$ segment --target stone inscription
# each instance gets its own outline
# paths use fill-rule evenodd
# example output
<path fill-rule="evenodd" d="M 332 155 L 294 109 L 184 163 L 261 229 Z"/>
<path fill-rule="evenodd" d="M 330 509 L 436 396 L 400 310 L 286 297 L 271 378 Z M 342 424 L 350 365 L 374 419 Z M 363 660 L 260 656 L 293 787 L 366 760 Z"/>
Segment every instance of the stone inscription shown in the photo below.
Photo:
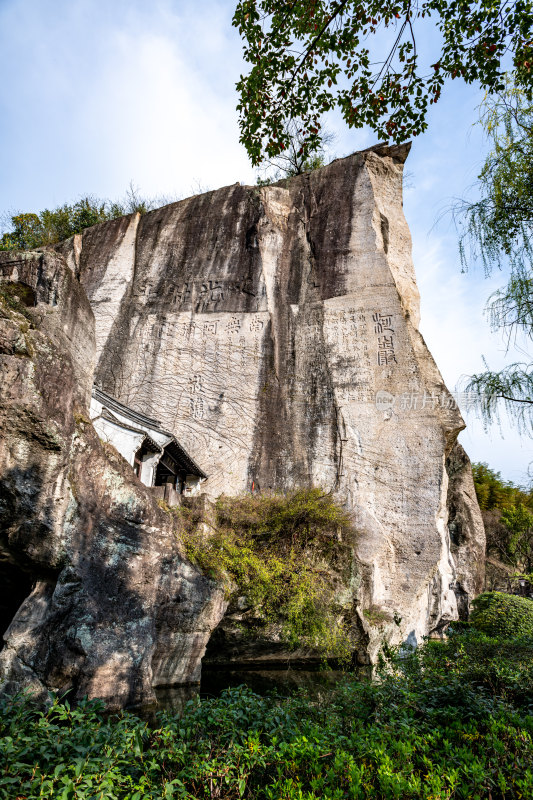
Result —
<path fill-rule="evenodd" d="M 327 309 L 324 318 L 324 331 L 326 344 L 334 351 L 330 357 L 335 362 L 335 353 L 342 355 L 337 364 L 337 378 L 336 393 L 342 403 L 366 403 L 371 401 L 374 381 L 372 358 L 369 346 L 368 335 L 367 313 L 365 307 L 350 307 L 343 309 Z"/>
<path fill-rule="evenodd" d="M 254 386 L 261 357 L 261 342 L 268 314 L 236 314 L 224 313 L 207 317 L 196 316 L 191 318 L 182 313 L 151 324 L 145 329 L 144 346 L 165 353 L 164 373 L 159 380 L 164 388 L 173 386 L 172 395 L 177 399 L 172 408 L 164 409 L 175 423 L 186 420 L 208 422 L 213 412 L 219 407 L 222 396 L 228 414 L 227 404 L 236 404 L 235 413 L 242 420 L 243 403 L 247 407 L 248 399 L 243 387 Z M 168 396 L 164 392 L 159 401 L 162 407 L 166 406 Z"/>
<path fill-rule="evenodd" d="M 156 299 L 159 303 L 162 297 L 173 310 L 193 309 L 197 313 L 216 311 L 221 303 L 233 297 L 243 297 L 255 299 L 255 306 L 257 310 L 262 298 L 266 297 L 266 290 L 263 284 L 256 286 L 252 278 L 248 277 L 234 279 L 222 278 L 216 278 L 200 280 L 189 279 L 179 283 L 169 280 L 160 281 L 155 285 L 148 281 L 143 285 L 142 290 L 147 300 Z"/>
<path fill-rule="evenodd" d="M 377 336 L 377 362 L 378 366 L 387 366 L 393 363 L 397 364 L 395 349 L 394 330 L 392 326 L 392 314 L 381 312 L 376 312 L 371 316 L 374 323 L 374 331 Z"/>
<path fill-rule="evenodd" d="M 262 332 L 264 325 L 264 321 L 258 317 L 254 317 L 249 321 L 237 316 L 232 316 L 227 320 L 204 321 L 192 320 L 185 322 L 171 322 L 155 323 L 152 328 L 152 337 L 158 339 L 167 338 L 171 335 L 177 339 L 185 338 L 198 341 L 207 339 L 224 337 L 224 334 L 231 336 L 249 330 L 253 335 Z"/>

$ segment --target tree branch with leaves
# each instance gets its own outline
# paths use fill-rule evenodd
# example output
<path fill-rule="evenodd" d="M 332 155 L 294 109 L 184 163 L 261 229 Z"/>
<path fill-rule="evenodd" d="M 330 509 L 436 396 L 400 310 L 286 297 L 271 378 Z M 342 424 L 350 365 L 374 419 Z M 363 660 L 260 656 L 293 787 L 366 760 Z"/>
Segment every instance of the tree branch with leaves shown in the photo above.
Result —
<path fill-rule="evenodd" d="M 511 55 L 518 85 L 530 96 L 532 85 L 533 48 L 533 12 L 531 3 L 506 0 L 427 0 L 415 3 L 410 0 L 297 0 L 240 0 L 232 20 L 244 40 L 244 56 L 250 67 L 249 73 L 238 81 L 241 139 L 254 165 L 283 153 L 291 145 L 286 125 L 292 120 L 301 120 L 300 134 L 306 158 L 321 146 L 321 116 L 335 108 L 339 109 L 348 127 L 358 128 L 367 125 L 374 130 L 380 140 L 404 141 L 426 130 L 428 107 L 439 100 L 444 83 L 450 79 L 461 79 L 468 83 L 476 81 L 490 93 L 504 88 L 503 58 Z M 433 21 L 441 36 L 441 45 L 431 64 L 422 64 L 417 48 L 417 37 L 428 20 Z"/>

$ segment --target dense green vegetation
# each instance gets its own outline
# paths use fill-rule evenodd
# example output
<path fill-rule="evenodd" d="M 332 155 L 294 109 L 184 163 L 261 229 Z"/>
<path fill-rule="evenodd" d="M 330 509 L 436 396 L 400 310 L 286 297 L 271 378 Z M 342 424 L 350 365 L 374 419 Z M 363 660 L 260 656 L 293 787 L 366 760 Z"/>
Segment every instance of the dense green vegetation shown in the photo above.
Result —
<path fill-rule="evenodd" d="M 486 463 L 472 463 L 472 471 L 477 497 L 481 510 L 502 510 L 511 508 L 521 504 L 533 511 L 533 491 L 524 489 L 508 481 L 503 480 L 500 473 L 490 469 Z"/>
<path fill-rule="evenodd" d="M 250 608 L 248 633 L 253 636 L 270 623 L 279 625 L 281 635 L 290 647 L 307 646 L 319 649 L 327 656 L 344 657 L 350 652 L 343 611 L 338 600 L 338 593 L 349 583 L 352 560 L 350 550 L 354 535 L 351 519 L 330 495 L 319 489 L 303 489 L 284 494 L 278 493 L 248 494 L 238 498 L 221 497 L 217 502 L 212 517 L 207 519 L 193 503 L 188 509 L 180 506 L 176 509 L 181 525 L 180 531 L 188 557 L 202 568 L 207 575 L 225 582 L 228 594 L 233 597 L 244 596 Z"/>
<path fill-rule="evenodd" d="M 474 630 L 453 634 L 447 642 L 431 641 L 414 654 L 390 655 L 379 680 L 361 683 L 350 675 L 333 690 L 314 699 L 303 693 L 287 698 L 257 696 L 245 687 L 225 691 L 220 698 L 190 701 L 180 717 L 162 713 L 151 727 L 129 712 L 108 718 L 97 703 L 82 703 L 77 709 L 56 700 L 49 710 L 41 713 L 24 696 L 0 703 L 0 796 L 3 800 L 49 798 L 56 800 L 158 800 L 162 798 L 280 800 L 341 800 L 350 799 L 509 800 L 533 796 L 533 638 L 494 640 Z"/>
<path fill-rule="evenodd" d="M 501 474 L 492 470 L 485 464 L 481 463 L 472 465 L 475 488 L 479 504 L 482 511 L 487 539 L 487 555 L 499 560 L 509 567 L 511 574 L 528 576 L 533 583 L 533 491 L 524 489 L 501 479 Z"/>

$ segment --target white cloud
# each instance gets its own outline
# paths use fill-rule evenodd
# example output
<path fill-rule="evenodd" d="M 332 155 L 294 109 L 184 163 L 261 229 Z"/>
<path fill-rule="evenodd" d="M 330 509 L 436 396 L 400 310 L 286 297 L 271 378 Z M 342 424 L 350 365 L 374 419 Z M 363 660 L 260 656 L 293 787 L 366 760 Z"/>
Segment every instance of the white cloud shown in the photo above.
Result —
<path fill-rule="evenodd" d="M 131 179 L 147 194 L 176 193 L 188 195 L 195 180 L 213 187 L 255 177 L 238 137 L 235 83 L 241 66 L 239 38 L 230 26 L 231 8 L 219 2 L 204 3 L 201 14 L 188 3 L 161 2 L 149 7 L 142 3 L 64 2 L 46 3 L 18 0 L 1 7 L 0 62 L 12 78 L 0 88 L 0 101 L 4 112 L 0 161 L 3 177 L 0 199 L 2 208 L 51 205 L 90 191 L 107 197 L 121 195 Z"/>

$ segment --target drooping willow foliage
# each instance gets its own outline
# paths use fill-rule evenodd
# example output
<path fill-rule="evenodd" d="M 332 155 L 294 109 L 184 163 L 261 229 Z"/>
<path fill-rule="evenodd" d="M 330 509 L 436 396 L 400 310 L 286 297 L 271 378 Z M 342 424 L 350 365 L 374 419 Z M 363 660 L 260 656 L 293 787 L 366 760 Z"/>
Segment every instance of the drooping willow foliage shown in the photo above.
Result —
<path fill-rule="evenodd" d="M 525 266 L 530 267 L 533 254 L 531 239 L 533 231 L 533 105 L 527 99 L 523 91 L 515 85 L 513 74 L 507 74 L 505 89 L 499 94 L 486 96 L 481 108 L 480 122 L 492 146 L 479 175 L 480 198 L 476 203 L 461 203 L 458 209 L 465 223 L 460 242 L 460 249 L 463 266 L 467 267 L 469 260 L 480 258 L 488 275 L 494 267 L 504 267 L 510 264 L 512 273 L 520 274 Z"/>
<path fill-rule="evenodd" d="M 472 394 L 483 417 L 488 423 L 499 419 L 499 412 L 502 405 L 516 421 L 520 431 L 532 435 L 533 409 L 533 365 L 525 362 L 515 362 L 498 371 L 491 370 L 486 360 L 483 359 L 486 368 L 484 372 L 476 373 L 470 376 L 465 390 Z"/>
<path fill-rule="evenodd" d="M 461 224 L 460 253 L 464 269 L 475 260 L 481 260 L 487 275 L 495 268 L 505 269 L 509 276 L 507 284 L 489 297 L 487 312 L 492 328 L 503 335 L 508 347 L 519 339 L 524 359 L 510 364 L 498 371 L 493 371 L 485 360 L 485 371 L 470 376 L 466 389 L 476 396 L 483 417 L 489 422 L 496 418 L 502 406 L 512 415 L 523 432 L 533 434 L 533 363 L 526 346 L 533 337 L 533 106 L 517 86 L 512 75 L 507 75 L 505 90 L 501 94 L 487 97 L 483 103 L 480 122 L 493 145 L 479 176 L 480 199 L 473 203 L 462 202 L 454 211 Z"/>

